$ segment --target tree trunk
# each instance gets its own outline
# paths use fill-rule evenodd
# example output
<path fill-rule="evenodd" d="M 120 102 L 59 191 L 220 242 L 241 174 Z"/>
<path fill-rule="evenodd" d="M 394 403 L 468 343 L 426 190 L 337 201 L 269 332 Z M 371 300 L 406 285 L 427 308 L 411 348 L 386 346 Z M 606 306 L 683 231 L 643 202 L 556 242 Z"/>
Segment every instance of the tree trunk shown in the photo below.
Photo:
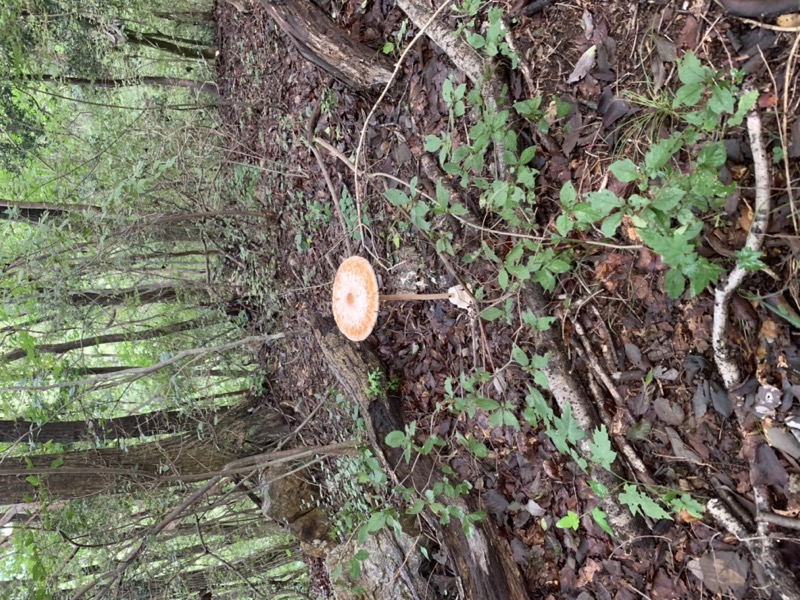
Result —
<path fill-rule="evenodd" d="M 33 347 L 34 354 L 63 354 L 72 350 L 88 348 L 105 344 L 118 343 L 129 341 L 143 341 L 162 337 L 197 328 L 203 325 L 203 320 L 195 319 L 161 327 L 145 329 L 137 332 L 125 332 L 102 335 L 65 342 L 52 344 L 41 344 Z M 25 348 L 17 348 L 0 357 L 0 361 L 9 362 L 21 359 L 27 356 L 28 352 Z"/>
<path fill-rule="evenodd" d="M 122 32 L 126 37 L 128 42 L 139 45 L 146 46 L 175 55 L 185 58 L 213 60 L 216 56 L 216 49 L 208 47 L 196 47 L 180 45 L 163 39 L 162 34 L 157 34 L 145 32 L 140 32 L 127 28 L 122 28 Z"/>
<path fill-rule="evenodd" d="M 46 422 L 40 425 L 36 423 L 22 420 L 0 420 L 0 443 L 13 443 L 17 442 L 27 445 L 40 444 L 49 441 L 65 445 L 85 441 L 90 441 L 96 438 L 107 440 L 123 438 L 134 439 L 160 434 L 181 432 L 186 429 L 187 416 L 185 411 L 159 411 L 101 420 L 63 421 Z M 201 417 L 206 421 L 211 419 Z"/>
<path fill-rule="evenodd" d="M 251 411 L 249 406 L 243 405 L 227 411 L 208 438 L 198 440 L 196 435 L 177 435 L 167 439 L 130 445 L 125 449 L 115 448 L 23 457 L 6 457 L 0 467 L 0 505 L 17 504 L 37 495 L 37 487 L 41 487 L 50 501 L 55 501 L 123 493 L 147 491 L 159 487 L 206 480 L 233 460 L 259 452 L 268 441 L 280 438 L 287 431 L 279 414 L 267 410 Z M 257 435 L 262 437 L 257 446 L 252 438 Z"/>
<path fill-rule="evenodd" d="M 72 205 L 67 205 L 44 203 L 35 203 L 0 199 L 0 219 L 7 220 L 16 220 L 33 224 L 37 224 L 44 220 L 45 216 L 56 217 L 64 217 L 73 212 L 89 212 L 96 213 L 101 211 L 100 207 L 89 205 L 78 204 Z"/>
<path fill-rule="evenodd" d="M 119 289 L 75 290 L 66 293 L 72 305 L 80 307 L 91 306 L 107 307 L 121 305 L 132 301 L 142 305 L 163 302 L 175 302 L 182 291 L 192 294 L 200 294 L 207 297 L 208 293 L 204 286 L 176 286 L 172 284 L 151 284 Z"/>
<path fill-rule="evenodd" d="M 385 464 L 393 465 L 397 480 L 411 482 L 416 490 L 430 489 L 433 484 L 441 479 L 440 470 L 430 456 L 416 456 L 411 466 L 402 459 L 403 449 L 387 447 L 384 440 L 389 432 L 404 429 L 399 402 L 384 395 L 367 395 L 371 373 L 384 371 L 379 360 L 363 346 L 351 343 L 341 335 L 331 319 L 318 319 L 314 328 L 314 334 L 327 364 L 338 380 L 346 396 L 358 402 L 363 414 L 368 415 L 367 430 L 375 449 L 385 457 Z M 439 530 L 441 544 L 446 548 L 467 600 L 527 600 L 528 596 L 519 569 L 514 561 L 507 543 L 499 534 L 491 522 L 485 521 L 475 524 L 471 538 L 465 535 L 459 523 L 441 525 L 432 521 L 428 524 Z M 465 514 L 473 511 L 463 500 L 440 497 L 436 501 L 458 506 Z"/>
<path fill-rule="evenodd" d="M 94 86 L 106 88 L 128 87 L 142 85 L 177 87 L 191 89 L 208 94 L 214 98 L 219 99 L 219 92 L 214 82 L 202 82 L 186 79 L 170 77 L 146 76 L 129 79 L 115 79 L 101 78 L 95 79 L 66 76 L 54 76 L 43 74 L 29 75 L 27 80 L 82 86 Z"/>
<path fill-rule="evenodd" d="M 392 71 L 390 62 L 379 52 L 352 40 L 338 29 L 323 11 L 309 0 L 287 0 L 280 2 L 260 0 L 262 6 L 294 44 L 302 56 L 349 86 L 359 90 L 364 90 L 385 84 L 389 81 Z"/>

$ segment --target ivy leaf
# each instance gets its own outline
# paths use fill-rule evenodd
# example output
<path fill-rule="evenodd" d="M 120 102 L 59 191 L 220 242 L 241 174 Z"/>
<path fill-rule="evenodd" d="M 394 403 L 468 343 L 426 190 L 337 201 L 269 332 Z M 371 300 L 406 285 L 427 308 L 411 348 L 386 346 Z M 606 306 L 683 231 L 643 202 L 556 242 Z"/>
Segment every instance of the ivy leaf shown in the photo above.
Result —
<path fill-rule="evenodd" d="M 577 531 L 579 526 L 579 518 L 577 514 L 572 511 L 568 511 L 567 515 L 563 517 L 556 522 L 556 527 L 563 529 L 572 529 Z"/>
<path fill-rule="evenodd" d="M 612 448 L 608 434 L 604 424 L 598 429 L 594 429 L 593 438 L 587 445 L 591 453 L 591 460 L 607 470 L 611 470 L 611 465 L 617 457 L 617 453 Z"/>

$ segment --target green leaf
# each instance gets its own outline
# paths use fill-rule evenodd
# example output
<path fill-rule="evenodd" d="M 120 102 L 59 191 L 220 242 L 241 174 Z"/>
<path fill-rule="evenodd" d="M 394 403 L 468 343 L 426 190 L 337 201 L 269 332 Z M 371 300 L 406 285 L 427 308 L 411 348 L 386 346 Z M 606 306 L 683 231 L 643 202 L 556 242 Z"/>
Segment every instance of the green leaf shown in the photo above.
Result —
<path fill-rule="evenodd" d="M 714 73 L 710 68 L 702 66 L 700 62 L 693 52 L 688 52 L 679 63 L 678 68 L 678 73 L 680 81 L 684 84 L 705 83 L 708 78 Z"/>
<path fill-rule="evenodd" d="M 514 103 L 513 107 L 520 115 L 532 121 L 538 120 L 541 116 L 541 112 L 540 108 L 542 100 L 542 96 L 537 96 L 537 97 L 523 101 Z"/>
<path fill-rule="evenodd" d="M 425 151 L 430 152 L 437 152 L 441 148 L 443 143 L 442 139 L 434 135 L 429 135 L 425 137 L 424 147 Z"/>
<path fill-rule="evenodd" d="M 40 485 L 40 481 L 39 478 L 33 475 L 28 475 L 25 479 L 30 485 L 34 487 L 38 487 Z"/>
<path fill-rule="evenodd" d="M 473 48 L 478 49 L 483 48 L 486 44 L 486 40 L 482 35 L 474 33 L 467 31 L 466 36 L 467 41 Z"/>
<path fill-rule="evenodd" d="M 525 148 L 522 152 L 519 159 L 519 164 L 524 165 L 528 164 L 535 157 L 536 151 L 536 146 L 531 146 Z"/>
<path fill-rule="evenodd" d="M 620 182 L 625 183 L 636 181 L 640 177 L 638 169 L 635 163 L 628 159 L 614 162 L 609 167 L 609 169 L 612 173 Z"/>
<path fill-rule="evenodd" d="M 386 435 L 385 442 L 389 447 L 393 448 L 397 448 L 402 446 L 409 442 L 405 434 L 401 431 L 396 430 L 391 432 Z"/>
<path fill-rule="evenodd" d="M 698 257 L 697 260 L 691 262 L 683 267 L 683 272 L 689 280 L 690 286 L 690 295 L 694 297 L 701 293 L 712 283 L 716 281 L 723 272 L 722 268 L 702 257 Z"/>
<path fill-rule="evenodd" d="M 515 244 L 506 256 L 504 263 L 508 266 L 509 265 L 516 264 L 523 255 L 524 248 L 522 244 Z"/>
<path fill-rule="evenodd" d="M 495 307 L 490 307 L 481 312 L 479 316 L 485 320 L 490 322 L 496 320 L 504 314 L 499 308 Z"/>
<path fill-rule="evenodd" d="M 698 154 L 697 159 L 697 164 L 703 166 L 713 169 L 717 169 L 723 166 L 727 160 L 727 153 L 724 145 L 721 141 L 705 144 Z"/>
<path fill-rule="evenodd" d="M 665 276 L 664 281 L 664 289 L 665 291 L 671 299 L 676 299 L 682 294 L 685 289 L 685 278 L 678 268 L 672 267 Z"/>
<path fill-rule="evenodd" d="M 483 397 L 478 397 L 475 402 L 476 406 L 481 409 L 485 411 L 493 411 L 497 410 L 500 406 L 498 402 L 492 399 Z"/>
<path fill-rule="evenodd" d="M 556 527 L 563 529 L 572 529 L 577 531 L 579 527 L 579 518 L 577 514 L 572 511 L 568 511 L 567 515 L 563 517 L 556 522 Z"/>
<path fill-rule="evenodd" d="M 729 126 L 737 126 L 741 124 L 747 112 L 753 108 L 758 98 L 758 90 L 751 90 L 742 95 L 739 101 L 737 109 L 733 116 L 728 121 Z"/>
<path fill-rule="evenodd" d="M 515 343 L 512 347 L 512 359 L 514 360 L 523 367 L 527 367 L 530 361 L 527 353 L 518 346 Z"/>
<path fill-rule="evenodd" d="M 571 181 L 566 181 L 562 186 L 560 193 L 560 200 L 562 205 L 566 208 L 572 208 L 577 200 L 577 194 L 574 186 Z"/>
<path fill-rule="evenodd" d="M 683 510 L 691 516 L 698 519 L 703 519 L 704 506 L 698 502 L 689 494 L 683 494 L 678 498 L 674 498 L 669 501 L 669 504 L 673 511 L 677 513 Z"/>
<path fill-rule="evenodd" d="M 509 281 L 509 275 L 507 270 L 502 267 L 498 273 L 498 283 L 504 292 L 508 287 Z"/>
<path fill-rule="evenodd" d="M 606 533 L 611 537 L 613 537 L 613 533 L 609 524 L 608 525 L 607 516 L 599 507 L 595 507 L 592 511 L 591 515 L 596 524 Z"/>
<path fill-rule="evenodd" d="M 737 261 L 737 265 L 746 270 L 751 271 L 758 271 L 766 266 L 761 260 L 762 252 L 745 247 L 735 252 Z"/>
<path fill-rule="evenodd" d="M 382 529 L 386 522 L 386 514 L 382 511 L 372 513 L 366 525 L 367 533 L 373 533 Z"/>
<path fill-rule="evenodd" d="M 592 440 L 587 443 L 591 456 L 591 460 L 607 470 L 610 470 L 612 464 L 618 455 L 612 448 L 608 434 L 604 424 L 599 429 L 595 429 Z"/>
<path fill-rule="evenodd" d="M 663 139 L 652 145 L 644 157 L 644 169 L 648 177 L 655 177 L 660 171 L 669 161 L 681 145 L 680 137 L 674 136 Z"/>
<path fill-rule="evenodd" d="M 620 208 L 625 205 L 624 201 L 615 194 L 610 189 L 603 189 L 586 195 L 587 200 L 595 211 L 599 213 L 598 217 L 604 217 L 610 213 L 615 209 Z"/>
<path fill-rule="evenodd" d="M 630 512 L 635 516 L 639 514 L 643 514 L 654 519 L 662 519 L 673 520 L 669 514 L 649 496 L 640 492 L 635 485 L 628 484 L 624 484 L 624 492 L 619 495 L 619 501 L 629 508 Z"/>
<path fill-rule="evenodd" d="M 677 207 L 686 194 L 683 189 L 673 186 L 669 186 L 659 189 L 650 205 L 652 209 L 658 210 L 664 213 L 668 213 Z"/>
<path fill-rule="evenodd" d="M 561 237 L 566 237 L 570 232 L 575 224 L 573 220 L 567 214 L 563 213 L 556 218 L 555 225 L 556 230 Z"/>
<path fill-rule="evenodd" d="M 603 222 L 600 228 L 604 236 L 611 238 L 615 236 L 616 232 L 620 225 L 623 217 L 623 212 L 617 212 L 608 216 Z"/>
<path fill-rule="evenodd" d="M 445 79 L 442 85 L 442 98 L 449 107 L 453 101 L 453 82 L 449 79 Z"/>
<path fill-rule="evenodd" d="M 409 201 L 409 196 L 402 191 L 397 189 L 387 189 L 384 193 L 385 198 L 393 205 L 402 207 L 407 205 Z"/>
<path fill-rule="evenodd" d="M 712 88 L 711 96 L 708 101 L 707 107 L 718 115 L 725 114 L 733 114 L 735 103 L 733 94 L 730 88 L 726 85 L 715 84 Z"/>
<path fill-rule="evenodd" d="M 601 483 L 593 480 L 589 480 L 588 484 L 596 496 L 601 500 L 608 496 L 608 488 Z"/>
<path fill-rule="evenodd" d="M 702 97 L 706 87 L 703 83 L 693 83 L 680 86 L 676 92 L 675 99 L 676 108 L 682 105 L 684 106 L 691 107 L 696 106 Z"/>

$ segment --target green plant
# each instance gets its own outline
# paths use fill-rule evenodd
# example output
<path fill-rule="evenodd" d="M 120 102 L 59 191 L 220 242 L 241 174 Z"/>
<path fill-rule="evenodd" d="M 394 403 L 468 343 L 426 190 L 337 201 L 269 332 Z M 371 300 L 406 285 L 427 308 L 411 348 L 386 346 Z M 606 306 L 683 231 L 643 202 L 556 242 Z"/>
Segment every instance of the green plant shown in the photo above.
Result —
<path fill-rule="evenodd" d="M 561 415 L 556 415 L 537 388 L 529 385 L 523 417 L 533 427 L 543 424 L 547 435 L 558 452 L 570 457 L 581 470 L 587 471 L 590 463 L 612 473 L 612 466 L 618 454 L 613 450 L 608 432 L 603 424 L 591 432 L 591 438 L 581 445 L 587 435 L 574 418 L 568 405 Z M 621 481 L 617 500 L 627 507 L 633 515 L 642 514 L 655 519 L 672 519 L 671 515 L 663 508 L 662 503 L 676 513 L 684 511 L 699 518 L 703 507 L 688 494 L 678 495 L 672 490 L 659 490 L 654 487 L 643 486 Z M 534 361 L 542 364 L 548 357 L 529 357 L 520 349 L 515 347 L 513 358 L 537 380 Z M 598 526 L 609 535 L 613 535 L 604 512 L 596 506 L 588 513 Z M 571 510 L 556 523 L 557 527 L 578 530 L 579 516 Z M 608 496 L 611 492 L 598 482 L 590 480 L 589 484 L 599 501 Z M 654 493 L 661 499 L 661 505 L 650 494 Z M 542 381 L 538 375 L 540 387 Z"/>
<path fill-rule="evenodd" d="M 629 159 L 616 160 L 608 169 L 621 183 L 633 183 L 637 191 L 627 198 L 621 198 L 608 189 L 586 193 L 581 201 L 571 181 L 564 184 L 559 195 L 562 211 L 555 224 L 557 233 L 564 237 L 574 230 L 583 231 L 596 227 L 605 237 L 613 237 L 626 217 L 633 226 L 636 235 L 670 267 L 664 279 L 664 290 L 674 299 L 683 293 L 688 282 L 690 295 L 695 296 L 716 280 L 723 271 L 722 267 L 699 255 L 697 249 L 705 215 L 720 209 L 724 200 L 733 190 L 735 186 L 721 182 L 718 172 L 728 158 L 723 143 L 708 138 L 709 133 L 719 130 L 724 121 L 730 126 L 740 125 L 744 115 L 753 105 L 756 97 L 753 93 L 740 94 L 737 73 L 726 79 L 703 65 L 690 52 L 679 62 L 678 71 L 682 84 L 676 92 L 672 106 L 687 126 L 652 144 L 639 164 Z M 682 171 L 675 160 L 680 152 L 687 158 L 688 167 Z"/>
<path fill-rule="evenodd" d="M 466 21 L 460 24 L 454 35 L 459 35 L 463 32 L 466 40 L 474 49 L 480 50 L 487 56 L 493 58 L 499 55 L 503 56 L 510 60 L 512 69 L 516 69 L 518 62 L 518 56 L 510 48 L 505 39 L 505 29 L 502 19 L 502 9 L 495 7 L 489 9 L 487 15 L 487 26 L 483 33 L 478 33 L 476 26 L 477 15 L 482 3 L 475 0 L 465 0 L 460 4 L 454 6 L 454 12 L 466 17 Z"/>

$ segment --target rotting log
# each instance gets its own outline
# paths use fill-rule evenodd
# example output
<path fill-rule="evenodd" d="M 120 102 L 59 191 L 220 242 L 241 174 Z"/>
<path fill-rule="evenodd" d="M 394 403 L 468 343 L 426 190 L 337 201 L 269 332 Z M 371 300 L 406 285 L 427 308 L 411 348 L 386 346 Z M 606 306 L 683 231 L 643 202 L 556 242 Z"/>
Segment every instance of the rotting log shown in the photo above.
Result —
<path fill-rule="evenodd" d="M 366 390 L 370 387 L 369 374 L 374 372 L 385 373 L 381 363 L 363 344 L 357 346 L 342 336 L 331 319 L 318 318 L 314 325 L 314 335 L 328 366 L 337 379 L 345 395 L 358 404 L 365 418 L 368 436 L 376 452 L 382 457 L 384 465 L 391 465 L 390 475 L 401 481 L 409 482 L 418 490 L 428 489 L 441 478 L 440 471 L 430 456 L 417 456 L 410 466 L 402 459 L 402 450 L 389 447 L 384 441 L 388 432 L 404 429 L 400 405 L 384 394 L 368 395 Z M 438 533 L 440 543 L 451 562 L 462 597 L 468 600 L 524 600 L 528 597 L 520 570 L 514 561 L 507 541 L 500 536 L 495 526 L 487 521 L 475 524 L 472 534 L 468 536 L 463 532 L 459 523 L 444 525 L 430 519 L 427 524 Z M 437 501 L 456 506 L 466 513 L 473 511 L 464 500 L 441 497 Z"/>
<path fill-rule="evenodd" d="M 357 90 L 364 90 L 381 85 L 385 85 L 390 79 L 392 71 L 390 63 L 384 56 L 362 44 L 351 39 L 336 26 L 321 9 L 308 0 L 286 0 L 279 2 L 260 0 L 261 5 L 280 28 L 292 41 L 302 56 L 338 79 L 343 83 Z"/>

